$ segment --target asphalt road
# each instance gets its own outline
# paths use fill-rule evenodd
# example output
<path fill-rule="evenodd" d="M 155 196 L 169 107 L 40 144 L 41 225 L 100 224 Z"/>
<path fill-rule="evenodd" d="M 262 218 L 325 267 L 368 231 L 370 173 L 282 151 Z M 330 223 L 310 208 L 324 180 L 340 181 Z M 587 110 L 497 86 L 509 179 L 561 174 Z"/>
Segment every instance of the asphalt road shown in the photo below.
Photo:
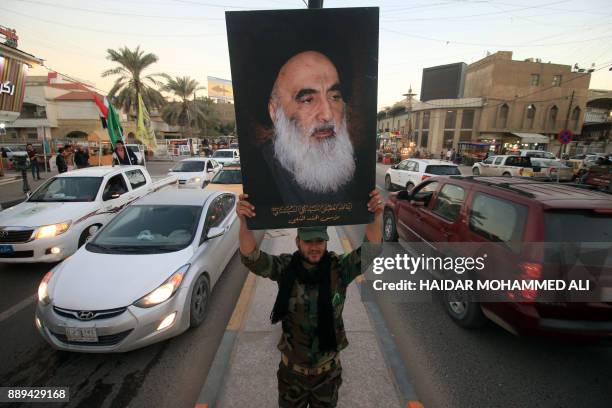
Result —
<path fill-rule="evenodd" d="M 426 303 L 390 303 L 383 296 L 379 296 L 378 303 L 387 325 L 393 336 L 421 401 L 425 407 L 482 408 L 508 407 L 535 408 L 558 408 L 569 407 L 608 408 L 612 406 L 612 377 L 609 372 L 612 365 L 612 346 L 566 343 L 539 338 L 516 337 L 491 323 L 482 329 L 473 331 L 462 329 L 451 321 L 440 302 Z M 354 246 L 359 245 L 363 236 L 363 228 L 356 226 L 343 228 Z M 386 166 L 377 165 L 377 185 L 383 188 Z"/>
<path fill-rule="evenodd" d="M 204 382 L 241 290 L 247 271 L 240 263 L 239 257 L 235 255 L 213 290 L 208 315 L 204 323 L 195 330 L 190 330 L 173 339 L 125 354 L 109 355 L 84 354 L 55 351 L 37 333 L 33 320 L 35 305 L 33 299 L 41 278 L 53 265 L 38 264 L 30 265 L 0 265 L 0 386 L 70 386 L 70 407 L 193 407 Z M 148 167 L 153 176 L 164 175 L 172 163 L 153 163 Z M 6 193 L 3 188 L 0 198 Z M 31 404 L 38 408 L 42 404 Z"/>

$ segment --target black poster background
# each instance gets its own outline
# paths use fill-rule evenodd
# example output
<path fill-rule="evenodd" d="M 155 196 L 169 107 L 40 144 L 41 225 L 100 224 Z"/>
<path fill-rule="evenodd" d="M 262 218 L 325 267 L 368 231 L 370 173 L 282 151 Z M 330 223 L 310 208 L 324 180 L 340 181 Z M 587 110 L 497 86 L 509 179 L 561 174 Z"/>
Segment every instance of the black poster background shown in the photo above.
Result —
<path fill-rule="evenodd" d="M 244 191 L 249 195 L 249 200 L 256 208 L 256 217 L 248 220 L 249 229 L 281 228 L 320 225 L 341 225 L 370 223 L 372 216 L 367 210 L 368 193 L 375 188 L 375 153 L 378 61 L 378 8 L 343 8 L 339 9 L 317 9 L 226 12 L 227 28 Z M 346 105 L 348 130 L 355 150 L 356 168 L 353 181 L 344 192 L 346 199 L 340 200 L 333 194 L 318 202 L 285 202 L 279 198 L 279 190 L 264 158 L 262 147 L 272 136 L 272 125 L 268 112 L 268 102 L 272 88 L 281 67 L 292 56 L 307 50 L 318 51 L 329 57 L 337 68 Z"/>

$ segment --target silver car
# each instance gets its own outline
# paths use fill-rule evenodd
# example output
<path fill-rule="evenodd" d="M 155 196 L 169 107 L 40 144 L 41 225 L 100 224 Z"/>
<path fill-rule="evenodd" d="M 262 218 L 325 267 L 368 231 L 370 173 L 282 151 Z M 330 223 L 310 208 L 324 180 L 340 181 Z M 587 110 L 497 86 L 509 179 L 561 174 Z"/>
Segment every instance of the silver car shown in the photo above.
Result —
<path fill-rule="evenodd" d="M 238 247 L 239 224 L 235 212 L 236 194 L 223 192 L 166 188 L 142 198 L 122 211 L 119 215 L 99 231 L 95 237 L 72 256 L 46 274 L 39 287 L 35 323 L 42 336 L 56 349 L 83 352 L 124 352 L 170 338 L 202 323 L 205 319 L 210 292 Z"/>

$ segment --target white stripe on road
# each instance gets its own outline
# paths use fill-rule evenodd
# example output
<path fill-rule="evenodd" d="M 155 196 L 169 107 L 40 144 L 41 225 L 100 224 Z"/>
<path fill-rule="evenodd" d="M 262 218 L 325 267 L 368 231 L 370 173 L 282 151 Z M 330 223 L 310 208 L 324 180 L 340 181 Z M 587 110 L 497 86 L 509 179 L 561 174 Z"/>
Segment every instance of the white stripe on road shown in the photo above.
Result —
<path fill-rule="evenodd" d="M 0 323 L 10 318 L 14 315 L 30 305 L 35 302 L 37 298 L 37 294 L 34 294 L 23 300 L 0 314 Z"/>
<path fill-rule="evenodd" d="M 0 180 L 0 186 L 5 185 L 16 182 L 21 181 L 23 180 L 21 179 L 14 179 L 10 180 Z"/>

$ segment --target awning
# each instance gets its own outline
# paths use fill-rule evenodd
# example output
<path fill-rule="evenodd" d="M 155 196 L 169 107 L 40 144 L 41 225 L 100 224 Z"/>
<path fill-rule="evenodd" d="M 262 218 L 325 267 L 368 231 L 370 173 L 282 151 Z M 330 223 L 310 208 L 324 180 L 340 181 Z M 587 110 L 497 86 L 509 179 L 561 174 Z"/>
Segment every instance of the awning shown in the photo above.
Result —
<path fill-rule="evenodd" d="M 550 141 L 548 137 L 547 136 L 535 133 L 511 133 L 516 136 L 517 136 L 521 139 L 523 143 L 528 143 L 548 144 Z"/>

